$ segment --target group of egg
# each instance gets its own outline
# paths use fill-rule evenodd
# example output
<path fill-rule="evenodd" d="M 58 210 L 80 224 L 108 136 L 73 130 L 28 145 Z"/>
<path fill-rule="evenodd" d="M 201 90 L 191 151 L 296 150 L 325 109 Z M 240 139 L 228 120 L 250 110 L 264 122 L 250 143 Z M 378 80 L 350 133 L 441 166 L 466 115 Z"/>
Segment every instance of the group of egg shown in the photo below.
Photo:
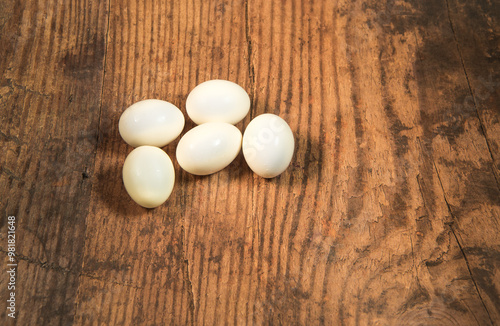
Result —
<path fill-rule="evenodd" d="M 227 166 L 235 159 L 242 148 L 244 157 L 250 168 L 257 174 L 265 178 L 272 178 L 282 173 L 289 166 L 294 150 L 294 137 L 288 124 L 281 118 L 273 114 L 262 114 L 253 119 L 248 125 L 243 136 L 238 128 L 234 126 L 248 114 L 250 107 L 250 98 L 244 89 L 235 83 L 224 80 L 209 80 L 195 87 L 188 96 L 186 102 L 186 110 L 189 117 L 198 125 L 186 133 L 177 144 L 176 157 L 179 164 L 185 171 L 197 175 L 208 175 L 219 171 Z M 147 208 L 157 207 L 167 200 L 173 190 L 175 179 L 174 167 L 169 156 L 161 149 L 179 136 L 184 128 L 185 120 L 183 114 L 175 105 L 162 100 L 150 99 L 138 102 L 127 108 L 120 117 L 119 126 L 120 135 L 129 145 L 136 147 L 126 158 L 123 168 L 123 182 L 128 193 L 133 200 L 140 205 Z"/>

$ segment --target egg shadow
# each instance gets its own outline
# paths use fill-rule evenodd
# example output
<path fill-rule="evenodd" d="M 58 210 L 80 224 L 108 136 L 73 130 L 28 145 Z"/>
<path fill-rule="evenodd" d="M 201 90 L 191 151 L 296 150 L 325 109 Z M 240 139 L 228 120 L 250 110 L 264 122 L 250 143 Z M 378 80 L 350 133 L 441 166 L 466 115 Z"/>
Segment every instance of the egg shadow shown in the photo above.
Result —
<path fill-rule="evenodd" d="M 215 182 L 226 179 L 232 182 L 253 178 L 253 173 L 246 163 L 241 150 L 236 158 L 225 168 L 217 172 L 207 175 L 197 175 L 191 174 L 185 171 L 180 167 L 175 158 L 175 155 L 172 159 L 176 173 L 176 183 L 180 184 L 182 188 L 187 189 L 193 187 L 202 183 L 206 184 L 210 182 Z"/>
<path fill-rule="evenodd" d="M 254 175 L 254 173 L 250 168 L 247 163 L 241 150 L 240 152 L 233 162 L 226 168 L 231 173 L 233 177 L 238 179 L 239 180 L 252 179 Z"/>
<path fill-rule="evenodd" d="M 222 170 L 213 174 L 202 176 L 190 174 L 182 169 L 177 162 L 175 158 L 175 151 L 176 143 L 168 145 L 168 147 L 173 146 L 173 151 L 167 151 L 168 154 L 173 153 L 171 157 L 174 164 L 178 181 L 184 186 L 188 186 L 199 183 L 200 181 L 213 179 L 218 174 L 228 174 L 224 176 L 240 182 L 245 180 L 269 184 L 273 183 L 287 185 L 292 188 L 296 187 L 308 182 L 321 182 L 324 180 L 317 180 L 320 176 L 323 164 L 332 160 L 322 155 L 325 151 L 324 145 L 318 140 L 307 135 L 299 134 L 295 136 L 294 153 L 290 163 L 286 170 L 278 176 L 271 178 L 265 178 L 261 177 L 252 171 L 248 165 L 241 150 L 236 158 L 226 167 Z M 327 176 L 321 176 L 322 179 Z"/>
<path fill-rule="evenodd" d="M 325 150 L 322 144 L 317 140 L 307 135 L 294 133 L 295 137 L 294 152 L 290 164 L 284 172 L 273 178 L 260 178 L 265 183 L 281 183 L 289 186 L 290 190 L 299 186 L 307 184 L 309 182 L 321 182 L 324 180 L 319 180 L 320 174 L 324 163 L 328 162 L 328 158 L 324 157 L 323 154 Z M 322 179 L 326 176 L 321 176 Z"/>
<path fill-rule="evenodd" d="M 94 190 L 98 196 L 98 200 L 106 206 L 110 211 L 115 212 L 119 217 L 131 218 L 140 216 L 146 213 L 150 210 L 139 205 L 132 200 L 125 189 L 122 178 L 122 169 L 124 160 L 128 153 L 123 153 L 123 159 L 120 159 L 116 164 L 103 166 L 99 171 L 96 171 L 95 176 L 96 180 L 94 184 Z"/>
<path fill-rule="evenodd" d="M 275 184 L 281 187 L 286 187 L 291 191 L 297 187 L 301 187 L 309 182 L 323 182 L 318 179 L 332 176 L 320 175 L 324 163 L 331 163 L 332 159 L 323 156 L 325 144 L 321 144 L 319 140 L 305 133 L 294 133 L 295 137 L 294 155 L 289 166 L 283 173 L 276 177 L 267 179 L 259 176 L 252 171 L 247 164 L 241 150 L 233 161 L 221 171 L 205 176 L 193 175 L 183 170 L 179 165 L 176 158 L 176 149 L 179 141 L 185 133 L 198 125 L 186 117 L 185 126 L 180 136 L 168 145 L 162 148 L 170 157 L 174 165 L 176 180 L 172 195 L 188 205 L 189 198 L 193 188 L 201 184 L 215 183 L 219 180 L 228 180 L 232 186 L 239 184 L 243 187 L 253 187 L 259 184 Z M 98 150 L 105 151 L 98 154 L 102 159 L 99 169 L 94 172 L 95 179 L 93 186 L 99 201 L 111 211 L 122 217 L 129 218 L 141 216 L 148 213 L 151 209 L 144 208 L 133 201 L 127 193 L 122 181 L 122 167 L 127 156 L 134 148 L 126 144 L 121 138 L 116 127 L 111 127 L 101 134 Z M 241 131 L 245 130 L 247 123 L 243 121 L 236 125 Z"/>
<path fill-rule="evenodd" d="M 202 181 L 209 181 L 215 178 L 219 174 L 229 174 L 231 178 L 239 180 L 247 179 L 252 177 L 253 171 L 248 167 L 241 150 L 239 152 L 235 159 L 227 166 L 223 169 L 212 174 L 206 175 L 195 175 L 187 172 L 181 168 L 177 161 L 176 154 L 176 149 L 179 141 L 187 132 L 198 126 L 188 117 L 186 117 L 185 126 L 179 137 L 162 149 L 169 155 L 173 162 L 176 175 L 176 184 L 179 183 L 183 187 L 188 187 L 194 184 L 196 184 Z M 243 134 L 244 129 L 243 126 L 243 122 L 240 122 L 235 125 Z"/>
<path fill-rule="evenodd" d="M 307 135 L 298 135 L 296 139 L 294 156 L 291 163 L 292 173 L 300 173 L 300 175 L 304 176 L 308 179 L 312 179 L 319 178 L 324 163 L 331 161 L 323 155 L 326 151 L 324 147 L 324 143 L 322 143 L 317 139 Z M 324 181 L 318 179 L 318 182 Z"/>
<path fill-rule="evenodd" d="M 124 106 L 123 110 L 109 113 L 109 116 L 103 117 L 98 133 L 97 140 L 97 155 L 100 159 L 95 165 L 95 170 L 92 177 L 93 181 L 93 190 L 99 203 L 120 217 L 129 218 L 144 216 L 149 213 L 154 209 L 145 208 L 137 204 L 128 194 L 123 183 L 122 174 L 123 165 L 127 156 L 135 149 L 126 143 L 120 135 L 118 126 L 120 117 L 127 106 L 146 98 L 135 98 L 128 101 Z M 169 156 L 174 164 L 176 176 L 179 174 L 179 167 L 175 159 L 175 152 L 178 142 L 181 137 L 179 136 L 170 144 L 162 148 Z M 187 118 L 186 122 L 182 135 L 192 128 L 195 124 Z M 174 190 L 178 189 L 178 185 L 175 185 Z M 176 99 L 178 103 L 181 100 Z"/>

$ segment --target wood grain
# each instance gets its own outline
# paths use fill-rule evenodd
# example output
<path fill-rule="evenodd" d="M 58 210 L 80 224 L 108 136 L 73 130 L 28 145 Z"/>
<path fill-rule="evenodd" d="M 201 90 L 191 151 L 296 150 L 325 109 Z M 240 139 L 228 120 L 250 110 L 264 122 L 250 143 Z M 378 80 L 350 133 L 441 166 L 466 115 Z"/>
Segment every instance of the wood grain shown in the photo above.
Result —
<path fill-rule="evenodd" d="M 0 1 L 1 139 L 4 150 L 0 176 L 0 213 L 17 217 L 18 256 L 17 324 L 171 325 L 264 325 L 500 325 L 500 63 L 498 6 L 486 0 L 399 1 L 358 0 L 354 1 L 257 0 L 115 1 L 100 2 L 57 0 L 49 1 Z M 236 82 L 246 89 L 252 98 L 251 112 L 238 126 L 242 131 L 253 117 L 266 112 L 278 114 L 289 123 L 296 137 L 296 154 L 287 172 L 269 181 L 253 174 L 240 154 L 230 166 L 217 174 L 200 178 L 184 172 L 175 161 L 176 141 L 163 149 L 174 159 L 177 183 L 167 203 L 154 210 L 143 209 L 130 200 L 121 181 L 122 162 L 132 149 L 120 138 L 117 126 L 121 112 L 132 103 L 149 97 L 171 101 L 185 113 L 185 99 L 190 90 L 202 81 L 219 78 Z M 0 251 L 6 252 L 6 219 L 2 218 Z M 0 278 L 0 297 L 7 298 L 7 277 Z M 188 118 L 184 132 L 195 126 Z M 0 318 L 12 322 L 3 309 Z"/>
<path fill-rule="evenodd" d="M 18 314 L 16 320 L 19 325 L 42 324 L 69 324 L 73 320 L 75 299 L 80 277 L 86 230 L 86 219 L 91 190 L 89 175 L 93 176 L 99 116 L 105 42 L 106 8 L 98 2 L 89 2 L 2 1 L 1 6 L 1 91 L 1 132 L 2 152 L 0 182 L 2 251 L 6 253 L 7 239 L 7 215 L 17 216 L 17 239 L 18 269 L 16 297 Z M 1 301 L 7 300 L 7 273 L 1 274 Z M 1 308 L 2 323 L 9 321 L 6 309 Z M 6 270 L 6 259 L 2 265 L 2 272 Z"/>

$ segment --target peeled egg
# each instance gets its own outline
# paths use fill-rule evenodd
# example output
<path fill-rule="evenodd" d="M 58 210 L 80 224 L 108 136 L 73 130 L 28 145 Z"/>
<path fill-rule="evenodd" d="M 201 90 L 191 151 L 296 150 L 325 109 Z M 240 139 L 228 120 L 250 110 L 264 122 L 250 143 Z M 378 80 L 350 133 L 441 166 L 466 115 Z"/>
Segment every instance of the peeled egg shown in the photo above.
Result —
<path fill-rule="evenodd" d="M 175 177 L 174 167 L 170 158 L 162 149 L 152 146 L 140 146 L 133 150 L 127 157 L 124 163 L 123 170 L 123 181 L 126 189 L 131 198 L 138 204 L 147 208 L 153 208 L 159 206 L 167 200 L 171 193 L 174 185 Z"/>
<path fill-rule="evenodd" d="M 228 123 L 220 122 L 209 122 L 198 126 L 187 132 L 179 141 L 176 151 L 176 157 L 178 162 L 183 169 L 191 174 L 200 175 L 206 175 L 214 173 L 221 170 L 230 164 L 237 156 L 241 148 L 242 135 L 238 128 Z"/>
<path fill-rule="evenodd" d="M 210 80 L 200 84 L 193 89 L 188 96 L 186 102 L 186 110 L 189 117 L 197 124 L 201 124 L 209 122 L 224 122 L 232 124 L 238 123 L 248 114 L 250 107 L 250 99 L 248 94 L 242 87 L 235 83 L 225 80 Z"/>
<path fill-rule="evenodd" d="M 119 131 L 123 139 L 131 146 L 136 147 L 146 145 L 162 147 L 168 144 L 178 137 L 184 128 L 185 120 L 181 111 L 174 105 L 165 101 L 154 99 L 150 99 L 137 102 L 129 107 L 122 113 L 119 123 Z"/>
<path fill-rule="evenodd" d="M 248 125 L 244 133 L 242 148 L 245 159 L 251 169 L 257 174 L 265 178 L 272 178 L 284 172 L 291 162 L 294 150 L 294 136 L 289 126 L 283 119 L 276 115 L 272 114 L 262 114 L 253 119 Z"/>

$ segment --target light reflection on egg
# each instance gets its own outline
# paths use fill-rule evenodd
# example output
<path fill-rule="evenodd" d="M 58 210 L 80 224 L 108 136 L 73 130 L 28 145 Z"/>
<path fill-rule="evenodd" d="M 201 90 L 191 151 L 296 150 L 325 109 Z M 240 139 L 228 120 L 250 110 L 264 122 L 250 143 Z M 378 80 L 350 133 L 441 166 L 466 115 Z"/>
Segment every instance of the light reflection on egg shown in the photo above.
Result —
<path fill-rule="evenodd" d="M 293 156 L 294 148 L 294 139 L 292 131 L 286 122 L 278 116 L 273 114 L 262 114 L 253 119 L 249 124 L 245 130 L 243 138 L 243 154 L 248 165 L 255 173 L 265 178 L 273 178 L 284 172 L 289 165 Z"/>
<path fill-rule="evenodd" d="M 257 174 L 265 178 L 273 178 L 284 172 L 292 160 L 295 143 L 293 134 L 288 124 L 281 118 L 273 114 L 262 114 L 253 119 L 248 125 L 243 135 L 234 125 L 242 120 L 248 113 L 250 106 L 250 98 L 244 89 L 235 83 L 223 80 L 212 80 L 203 83 L 194 88 L 189 95 L 186 102 L 186 110 L 191 119 L 199 125 L 187 132 L 180 140 L 176 149 L 176 159 L 183 170 L 196 175 L 208 175 L 222 170 L 231 163 L 242 149 L 244 157 L 250 168 Z M 129 145 L 136 147 L 126 158 L 123 168 L 123 182 L 130 197 L 141 206 L 149 208 L 157 207 L 166 201 L 174 188 L 175 176 L 174 166 L 168 155 L 158 147 L 163 147 L 178 137 L 184 128 L 185 120 L 181 111 L 174 105 L 165 101 L 151 99 L 135 103 L 124 111 L 119 122 L 119 133 Z"/>
<path fill-rule="evenodd" d="M 250 99 L 248 94 L 242 87 L 235 83 L 225 80 L 210 80 L 200 84 L 193 89 L 188 96 L 186 102 L 186 110 L 189 117 L 197 124 L 201 124 L 209 122 L 224 122 L 232 124 L 238 123 L 248 114 L 250 107 Z"/>
<path fill-rule="evenodd" d="M 181 111 L 174 105 L 165 101 L 153 99 L 149 99 L 134 103 L 123 112 L 120 118 L 119 125 L 119 132 L 123 139 L 130 145 L 134 147 L 147 145 L 151 146 L 164 147 L 178 137 L 184 128 L 185 120 Z"/>
<path fill-rule="evenodd" d="M 175 178 L 175 171 L 171 159 L 162 149 L 152 146 L 140 146 L 133 150 L 127 157 L 124 163 L 123 170 L 123 180 L 126 190 L 132 199 L 138 204 L 147 208 L 154 208 L 164 203 L 170 195 L 174 186 Z"/>
<path fill-rule="evenodd" d="M 228 123 L 220 122 L 212 122 L 200 125 L 192 129 L 181 138 L 178 144 L 176 152 L 176 157 L 179 164 L 184 170 L 192 174 L 199 175 L 208 175 L 220 171 L 231 163 L 237 156 L 241 148 L 242 135 L 238 128 Z"/>

